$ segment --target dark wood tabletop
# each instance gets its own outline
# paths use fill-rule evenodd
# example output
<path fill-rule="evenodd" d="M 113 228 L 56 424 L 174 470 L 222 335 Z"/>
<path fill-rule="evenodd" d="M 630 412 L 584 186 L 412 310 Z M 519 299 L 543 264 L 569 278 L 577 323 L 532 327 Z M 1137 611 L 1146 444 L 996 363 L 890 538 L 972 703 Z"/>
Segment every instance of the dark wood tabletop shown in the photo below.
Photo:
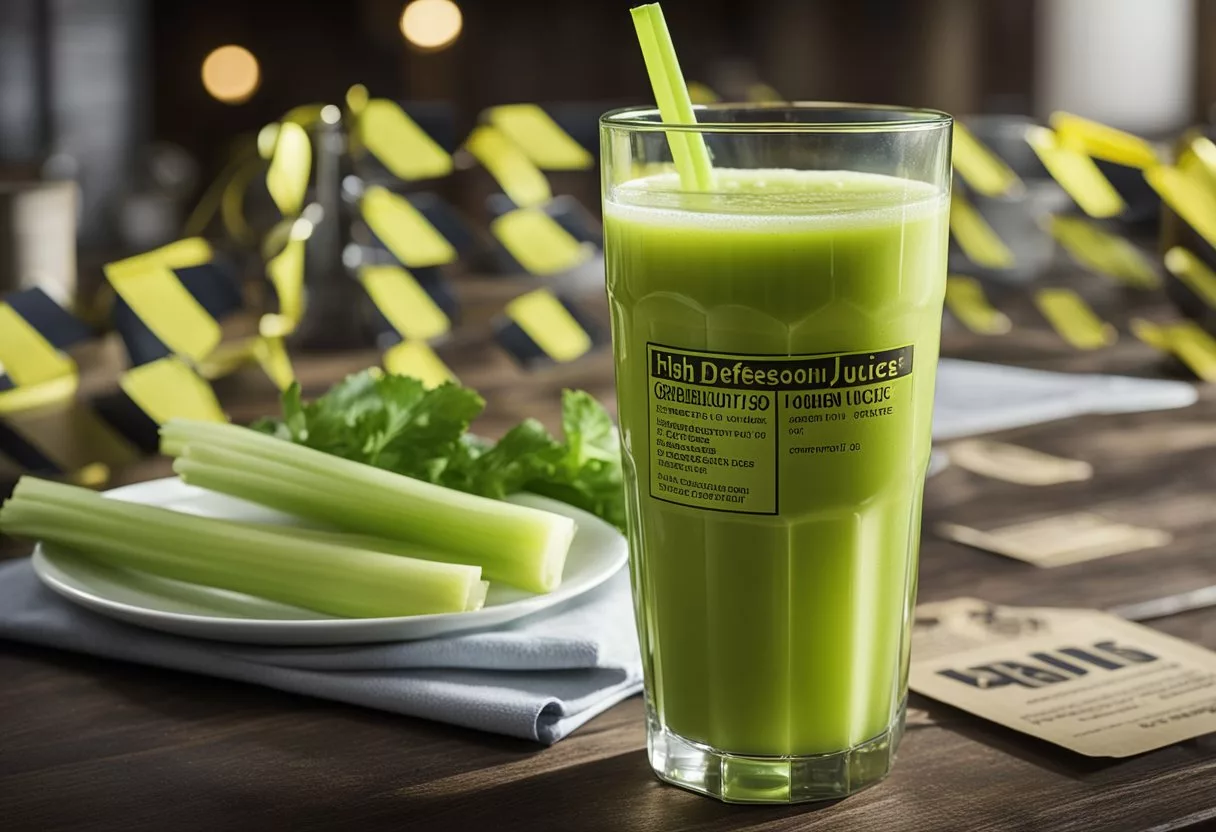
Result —
<path fill-rule="evenodd" d="M 1196 830 L 1216 826 L 1216 734 L 1120 761 L 1086 759 L 914 695 L 899 759 L 889 780 L 834 805 L 732 807 L 658 783 L 647 767 L 640 697 L 619 704 L 550 749 L 520 741 L 239 684 L 0 642 L 0 830 L 115 829 L 225 829 L 594 830 L 883 830 L 1035 830 Z M 934 601 L 966 594 L 1005 603 L 1106 607 L 1216 583 L 1216 391 L 1209 387 L 1194 407 L 1157 413 L 1084 417 L 997 434 L 1002 439 L 1093 463 L 1093 481 L 1029 489 L 949 468 L 927 483 L 925 529 L 942 520 L 986 526 L 1082 507 L 1173 532 L 1175 541 L 1167 547 L 1056 569 L 1039 569 L 925 535 L 919 597 Z M 491 435 L 529 414 L 555 424 L 560 387 L 577 385 L 611 401 L 611 359 L 603 353 L 573 365 L 527 376 L 490 344 L 472 337 L 446 354 L 457 373 L 486 396 L 490 408 L 478 429 Z M 948 320 L 943 341 L 946 354 L 1046 368 L 1167 376 L 1179 371 L 1125 333 L 1116 346 L 1090 353 L 1071 350 L 1024 305 L 1016 308 L 1014 333 L 989 339 L 968 334 Z M 256 370 L 223 380 L 217 388 L 235 419 L 249 418 L 271 407 L 273 394 Z M 315 393 L 341 374 L 375 360 L 369 354 L 297 358 L 305 388 Z M 1215 609 L 1160 619 L 1153 626 L 1216 650 Z M 165 463 L 153 460 L 119 473 L 119 481 L 162 475 Z"/>

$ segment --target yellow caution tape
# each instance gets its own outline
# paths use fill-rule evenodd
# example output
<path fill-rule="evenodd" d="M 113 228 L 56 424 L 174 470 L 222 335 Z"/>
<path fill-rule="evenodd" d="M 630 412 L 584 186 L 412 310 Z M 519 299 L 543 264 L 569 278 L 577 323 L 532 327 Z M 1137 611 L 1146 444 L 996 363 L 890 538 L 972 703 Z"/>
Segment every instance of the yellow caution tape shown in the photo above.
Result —
<path fill-rule="evenodd" d="M 1075 348 L 1085 350 L 1097 349 L 1114 343 L 1117 339 L 1117 332 L 1113 326 L 1101 320 L 1077 293 L 1069 289 L 1051 288 L 1038 290 L 1035 294 L 1035 302 L 1041 312 L 1060 336 Z"/>
<path fill-rule="evenodd" d="M 991 335 L 1007 333 L 1012 329 L 1012 323 L 1008 316 L 994 308 L 989 302 L 979 281 L 971 277 L 960 275 L 950 275 L 947 279 L 945 302 L 950 312 L 970 330 L 978 334 Z"/>
<path fill-rule="evenodd" d="M 256 145 L 258 156 L 265 160 L 270 160 L 273 156 L 279 133 L 280 124 L 277 122 L 263 126 L 259 131 L 256 137 Z"/>
<path fill-rule="evenodd" d="M 1164 352 L 1171 352 L 1169 335 L 1167 328 L 1145 319 L 1135 318 L 1130 321 L 1130 329 L 1136 338 L 1154 348 Z"/>
<path fill-rule="evenodd" d="M 394 175 L 403 180 L 410 181 L 440 177 L 449 174 L 453 167 L 451 156 L 420 127 L 396 102 L 386 99 L 373 99 L 366 102 L 359 113 L 357 128 L 357 138 L 360 144 L 369 151 Z"/>
<path fill-rule="evenodd" d="M 456 377 L 446 365 L 425 342 L 409 340 L 405 340 L 386 350 L 383 361 L 385 368 L 392 374 L 409 376 L 419 379 L 428 388 L 434 388 L 448 381 L 456 381 Z"/>
<path fill-rule="evenodd" d="M 1165 255 L 1165 265 L 1168 270 L 1211 308 L 1216 310 L 1216 274 L 1202 261 L 1191 252 L 1181 247 L 1173 247 Z"/>
<path fill-rule="evenodd" d="M 303 312 L 303 300 L 305 241 L 301 239 L 289 239 L 282 251 L 266 263 L 267 276 L 275 289 L 279 306 L 279 314 L 294 327 L 299 321 Z"/>
<path fill-rule="evenodd" d="M 285 337 L 295 330 L 296 323 L 279 314 L 273 313 L 266 313 L 259 320 L 258 330 L 261 337 L 278 338 Z"/>
<path fill-rule="evenodd" d="M 693 104 L 710 104 L 715 103 L 721 100 L 719 95 L 711 88 L 707 85 L 702 83 L 693 81 L 688 83 L 688 91 L 690 99 Z"/>
<path fill-rule="evenodd" d="M 407 270 L 396 266 L 365 266 L 360 271 L 360 279 L 375 305 L 399 334 L 406 340 L 426 341 L 447 333 L 451 328 L 450 319 L 418 282 Z"/>
<path fill-rule="evenodd" d="M 129 464 L 139 458 L 140 453 L 136 447 L 113 427 L 101 418 L 95 410 L 86 403 L 68 397 L 38 410 L 6 415 L 6 423 L 35 448 L 60 471 L 69 472 L 74 471 L 81 472 L 93 465 L 113 466 Z"/>
<path fill-rule="evenodd" d="M 368 88 L 362 84 L 355 84 L 348 89 L 345 98 L 348 110 L 354 115 L 357 116 L 362 113 L 370 100 Z"/>
<path fill-rule="evenodd" d="M 362 216 L 372 230 L 396 258 L 408 268 L 417 268 L 446 264 L 457 259 L 457 251 L 408 200 L 379 186 L 372 186 L 365 191 L 361 204 Z"/>
<path fill-rule="evenodd" d="M 747 101 L 754 103 L 776 103 L 783 102 L 787 100 L 774 88 L 770 85 L 760 82 L 748 86 L 747 91 Z"/>
<path fill-rule="evenodd" d="M 994 197 L 1020 190 L 1024 187 L 1016 173 L 1000 158 L 959 121 L 955 121 L 953 131 L 953 146 L 952 159 L 954 168 L 972 189 L 985 196 Z"/>
<path fill-rule="evenodd" d="M 519 147 L 532 162 L 542 169 L 557 170 L 588 170 L 594 163 L 594 157 L 564 130 L 539 106 L 532 104 L 516 104 L 492 107 L 487 112 L 488 121 Z"/>
<path fill-rule="evenodd" d="M 1141 341 L 1161 351 L 1173 354 L 1203 381 L 1216 382 L 1216 339 L 1196 322 L 1188 320 L 1162 326 L 1143 319 L 1132 319 L 1131 330 Z"/>
<path fill-rule="evenodd" d="M 1076 115 L 1064 112 L 1054 112 L 1050 118 L 1050 125 L 1054 128 L 1061 143 L 1091 157 L 1130 167 L 1145 169 L 1153 167 L 1161 162 L 1159 155 L 1150 143 L 1140 137 Z"/>
<path fill-rule="evenodd" d="M 164 267 L 172 270 L 189 268 L 206 264 L 213 258 L 214 252 L 210 244 L 202 238 L 194 237 L 180 240 L 151 251 L 107 264 L 104 271 L 112 283 L 115 277 L 120 279 L 127 275 L 140 273 L 150 266 Z"/>
<path fill-rule="evenodd" d="M 286 216 L 294 216 L 301 211 L 307 191 L 312 165 L 312 148 L 307 132 L 300 124 L 286 120 L 279 128 L 273 155 L 266 174 L 266 184 L 271 197 L 281 213 Z"/>
<path fill-rule="evenodd" d="M 1130 241 L 1107 232 L 1086 218 L 1074 216 L 1052 216 L 1049 223 L 1050 233 L 1083 268 L 1112 277 L 1124 284 L 1138 288 L 1152 289 L 1161 285 L 1160 277 L 1146 255 Z"/>
<path fill-rule="evenodd" d="M 950 209 L 949 224 L 953 236 L 965 255 L 975 264 L 985 268 L 996 269 L 1010 269 L 1015 263 L 1014 254 L 976 209 L 957 189 L 952 196 Z"/>
<path fill-rule="evenodd" d="M 133 402 L 158 425 L 174 418 L 187 418 L 199 420 L 221 422 L 227 421 L 210 385 L 181 359 L 171 356 L 130 369 L 119 380 L 120 387 Z"/>
<path fill-rule="evenodd" d="M 506 313 L 544 353 L 557 362 L 570 362 L 580 357 L 591 349 L 593 340 L 555 295 L 544 289 L 538 289 L 513 299 L 506 305 Z"/>
<path fill-rule="evenodd" d="M 295 381 L 295 373 L 282 338 L 274 337 L 259 337 L 254 341 L 253 355 L 263 370 L 279 390 L 284 390 Z"/>
<path fill-rule="evenodd" d="M 1097 218 L 1107 218 L 1119 215 L 1125 208 L 1125 203 L 1117 191 L 1089 156 L 1079 150 L 1061 143 L 1055 132 L 1046 127 L 1028 127 L 1026 134 L 1027 141 L 1050 174 L 1087 215 Z"/>
<path fill-rule="evenodd" d="M 491 222 L 491 232 L 520 264 L 530 273 L 543 276 L 549 276 L 566 271 L 588 260 L 592 254 L 590 247 L 582 244 L 550 216 L 539 208 L 519 208 L 503 214 Z"/>
<path fill-rule="evenodd" d="M 248 337 L 221 343 L 209 355 L 195 363 L 195 370 L 205 379 L 212 380 L 226 376 L 254 360 L 254 347 L 258 337 Z"/>
<path fill-rule="evenodd" d="M 296 106 L 282 116 L 281 122 L 293 124 L 304 127 L 308 127 L 316 123 L 320 118 L 321 113 L 326 105 L 322 103 L 313 103 Z"/>
<path fill-rule="evenodd" d="M 466 140 L 465 147 L 487 170 L 510 199 L 519 207 L 533 207 L 543 204 L 551 199 L 552 193 L 547 179 L 522 150 L 495 127 L 483 125 L 475 128 Z"/>
<path fill-rule="evenodd" d="M 0 392 L 0 415 L 13 414 L 43 408 L 70 400 L 75 396 L 79 381 L 78 374 L 73 373 L 28 386 L 19 386 Z"/>
<path fill-rule="evenodd" d="M 1184 321 L 1171 327 L 1169 333 L 1170 344 L 1173 351 L 1198 377 L 1208 382 L 1216 382 L 1216 339 L 1194 321 Z"/>
<path fill-rule="evenodd" d="M 1199 131 L 1191 131 L 1185 137 L 1176 162 L 1177 167 L 1189 173 L 1195 173 L 1201 177 L 1209 189 L 1216 191 L 1216 143 Z"/>
<path fill-rule="evenodd" d="M 148 327 L 171 351 L 198 361 L 207 356 L 219 343 L 222 337 L 220 325 L 185 287 L 169 267 L 161 265 L 148 265 L 137 272 L 126 268 L 116 269 L 107 265 L 106 273 L 114 289 Z"/>
<path fill-rule="evenodd" d="M 0 363 L 16 387 L 33 386 L 64 377 L 76 377 L 76 362 L 55 348 L 33 325 L 28 322 L 7 303 L 0 303 Z"/>
<path fill-rule="evenodd" d="M 1145 172 L 1145 178 L 1160 197 L 1181 219 L 1189 225 L 1210 245 L 1216 247 L 1216 194 L 1201 181 L 1176 167 L 1162 165 Z"/>

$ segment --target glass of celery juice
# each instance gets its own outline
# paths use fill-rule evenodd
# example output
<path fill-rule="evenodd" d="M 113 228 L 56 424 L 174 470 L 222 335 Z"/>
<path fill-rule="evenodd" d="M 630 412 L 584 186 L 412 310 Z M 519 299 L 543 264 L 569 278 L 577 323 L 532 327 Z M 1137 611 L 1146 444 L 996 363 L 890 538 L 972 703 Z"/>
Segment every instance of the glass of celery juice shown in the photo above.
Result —
<path fill-rule="evenodd" d="M 890 769 L 903 724 L 923 485 L 930 449 L 930 427 L 946 269 L 951 119 L 943 113 L 845 105 L 778 106 L 698 108 L 696 125 L 663 124 L 656 110 L 615 110 L 601 120 L 606 264 L 625 467 L 633 589 L 645 667 L 650 762 L 660 778 L 732 802 L 790 802 L 842 797 L 882 778 Z M 674 170 L 668 138 L 701 136 L 714 165 L 707 187 L 687 188 Z"/>

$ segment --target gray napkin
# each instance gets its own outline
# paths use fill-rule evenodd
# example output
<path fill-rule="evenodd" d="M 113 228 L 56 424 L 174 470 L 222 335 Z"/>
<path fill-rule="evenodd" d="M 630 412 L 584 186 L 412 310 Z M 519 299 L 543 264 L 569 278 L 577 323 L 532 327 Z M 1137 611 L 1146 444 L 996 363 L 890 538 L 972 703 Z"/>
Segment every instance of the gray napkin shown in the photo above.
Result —
<path fill-rule="evenodd" d="M 197 640 L 164 634 L 113 621 L 70 604 L 41 585 L 27 559 L 0 566 L 0 637 L 105 657 L 265 685 L 269 687 L 552 744 L 599 713 L 641 690 L 641 667 L 630 602 L 627 569 L 579 599 L 495 631 L 410 642 L 327 648 L 249 646 Z"/>

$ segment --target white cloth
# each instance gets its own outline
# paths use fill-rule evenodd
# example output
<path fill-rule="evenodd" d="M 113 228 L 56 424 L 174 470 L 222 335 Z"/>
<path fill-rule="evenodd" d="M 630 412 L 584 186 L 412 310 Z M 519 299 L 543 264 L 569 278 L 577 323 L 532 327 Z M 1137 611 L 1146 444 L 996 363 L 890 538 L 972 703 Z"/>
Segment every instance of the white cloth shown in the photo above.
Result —
<path fill-rule="evenodd" d="M 1105 375 L 1060 373 L 953 359 L 941 359 L 937 376 L 933 431 L 933 440 L 943 440 L 1052 421 L 1077 415 L 1149 411 L 1185 407 L 1197 401 L 1198 393 L 1194 386 L 1186 382 Z"/>
<path fill-rule="evenodd" d="M 641 690 L 641 666 L 632 617 L 627 569 L 620 572 L 601 587 L 554 610 L 532 616 L 500 630 L 411 642 L 324 648 L 249 646 L 197 640 L 169 635 L 117 622 L 72 605 L 42 586 L 27 559 L 0 566 L 0 637 L 29 643 L 241 681 L 542 742 L 553 744 L 599 713 Z"/>

